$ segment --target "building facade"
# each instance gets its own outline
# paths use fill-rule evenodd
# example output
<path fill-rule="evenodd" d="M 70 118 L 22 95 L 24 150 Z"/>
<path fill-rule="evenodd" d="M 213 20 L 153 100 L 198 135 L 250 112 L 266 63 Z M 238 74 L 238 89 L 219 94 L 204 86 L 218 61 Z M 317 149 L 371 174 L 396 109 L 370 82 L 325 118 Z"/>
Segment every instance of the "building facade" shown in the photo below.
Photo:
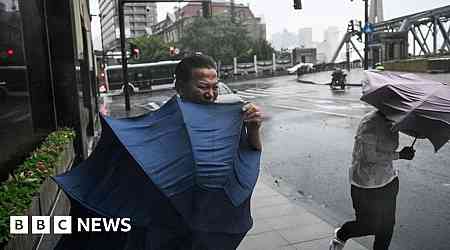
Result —
<path fill-rule="evenodd" d="M 317 62 L 317 49 L 315 48 L 295 48 L 292 53 L 293 53 L 293 58 L 294 64 L 303 63 L 309 63 L 316 64 Z"/>
<path fill-rule="evenodd" d="M 60 127 L 72 127 L 76 132 L 75 148 L 80 160 L 88 157 L 89 146 L 94 140 L 98 122 L 95 63 L 92 50 L 91 23 L 88 0 L 56 0 L 38 1 L 16 0 L 0 0 L 0 120 L 0 147 L 3 151 L 0 155 L 0 181 L 5 180 L 10 172 L 50 133 Z"/>
<path fill-rule="evenodd" d="M 312 34 L 312 28 L 300 28 L 298 32 L 299 42 L 300 48 L 304 47 L 305 48 L 309 48 L 313 47 Z"/>
<path fill-rule="evenodd" d="M 157 10 L 156 3 L 127 3 L 124 7 L 125 35 L 128 39 L 129 38 L 152 34 L 152 26 L 157 23 Z M 102 44 L 105 51 L 113 51 L 120 50 L 120 34 L 118 8 L 119 7 L 118 0 L 100 0 L 99 6 L 100 14 L 101 32 Z"/>
<path fill-rule="evenodd" d="M 182 36 L 184 27 L 188 24 L 192 22 L 194 18 L 203 16 L 203 12 L 202 3 L 198 2 L 191 2 L 177 10 L 172 14 L 167 14 L 165 19 L 153 26 L 153 33 L 161 36 L 165 42 L 176 42 L 180 40 Z M 262 22 L 261 18 L 255 17 L 248 6 L 241 4 L 234 4 L 234 7 L 228 2 L 211 2 L 211 12 L 212 16 L 231 16 L 234 9 L 234 14 L 236 21 L 242 24 L 246 29 L 250 38 L 254 40 L 262 39 L 266 40 L 266 24 Z"/>

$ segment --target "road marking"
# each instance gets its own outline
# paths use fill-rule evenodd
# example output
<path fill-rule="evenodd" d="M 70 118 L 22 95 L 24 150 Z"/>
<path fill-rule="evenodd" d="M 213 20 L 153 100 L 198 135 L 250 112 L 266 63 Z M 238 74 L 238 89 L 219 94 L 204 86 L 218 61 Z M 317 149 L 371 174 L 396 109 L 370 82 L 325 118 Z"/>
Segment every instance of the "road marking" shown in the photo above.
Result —
<path fill-rule="evenodd" d="M 343 106 L 331 105 L 315 104 L 314 104 L 316 107 L 324 109 L 328 109 L 341 110 L 348 110 L 352 108 L 348 106 Z"/>
<path fill-rule="evenodd" d="M 257 97 L 256 96 L 244 94 L 245 93 L 238 92 L 238 95 L 243 98 L 249 99 L 253 99 Z"/>
<path fill-rule="evenodd" d="M 135 104 L 135 106 L 143 108 L 150 111 L 154 111 L 160 108 L 161 107 L 157 104 L 153 102 L 150 102 L 146 104 Z"/>
<path fill-rule="evenodd" d="M 257 97 L 267 97 L 271 95 L 256 93 L 254 93 L 247 90 L 243 91 L 238 91 L 237 94 L 242 95 L 240 94 L 245 95 L 249 95 Z"/>
<path fill-rule="evenodd" d="M 300 108 L 291 106 L 283 105 L 272 104 L 271 106 L 277 108 L 292 110 L 308 112 L 318 113 L 336 116 L 341 117 L 357 119 L 361 119 L 363 117 L 361 116 L 356 116 L 338 113 L 325 111 L 316 110 Z"/>
<path fill-rule="evenodd" d="M 257 95 L 266 96 L 264 97 L 270 96 L 269 93 L 268 93 L 265 91 L 260 91 L 253 89 L 248 89 L 244 91 L 242 91 L 253 95 Z"/>
<path fill-rule="evenodd" d="M 156 110 L 160 108 L 161 107 L 157 104 L 153 102 L 149 102 L 148 105 L 152 107 L 153 110 Z"/>

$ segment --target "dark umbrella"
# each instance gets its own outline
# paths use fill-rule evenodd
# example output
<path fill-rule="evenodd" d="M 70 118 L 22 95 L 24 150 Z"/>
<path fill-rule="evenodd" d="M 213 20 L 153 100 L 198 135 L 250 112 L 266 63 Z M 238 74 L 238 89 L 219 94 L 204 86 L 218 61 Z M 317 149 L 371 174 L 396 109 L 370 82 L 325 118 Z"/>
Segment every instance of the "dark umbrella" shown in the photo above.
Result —
<path fill-rule="evenodd" d="M 367 79 L 363 83 L 363 93 L 362 100 L 374 106 L 384 114 L 390 120 L 394 121 L 394 127 L 404 133 L 417 138 L 426 138 L 430 140 L 433 145 L 436 152 L 450 139 L 450 86 L 436 81 L 421 78 L 415 74 L 380 71 L 366 71 Z"/>

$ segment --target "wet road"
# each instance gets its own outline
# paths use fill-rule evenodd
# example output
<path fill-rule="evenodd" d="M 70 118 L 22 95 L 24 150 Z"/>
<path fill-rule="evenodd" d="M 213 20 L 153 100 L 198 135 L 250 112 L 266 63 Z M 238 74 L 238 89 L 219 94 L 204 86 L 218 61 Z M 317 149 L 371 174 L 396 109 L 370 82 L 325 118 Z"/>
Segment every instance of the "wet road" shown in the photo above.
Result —
<path fill-rule="evenodd" d="M 345 91 L 331 92 L 328 86 L 296 83 L 294 75 L 275 78 L 228 84 L 243 98 L 258 104 L 264 109 L 267 118 L 263 126 L 264 149 L 262 165 L 263 171 L 280 180 L 275 184 L 296 192 L 287 193 L 290 197 L 306 204 L 317 214 L 331 223 L 338 225 L 353 217 L 350 197 L 347 171 L 350 166 L 354 135 L 360 118 L 373 108 L 359 101 L 362 90 L 358 87 L 349 88 Z M 400 170 L 400 190 L 398 198 L 397 223 L 390 250 L 440 250 L 449 249 L 450 243 L 450 182 L 450 145 L 446 145 L 436 155 L 429 141 L 417 141 L 416 146 L 416 158 L 412 161 L 395 161 Z M 158 108 L 172 95 L 174 91 L 164 91 L 150 94 L 132 97 L 134 114 L 145 112 Z M 106 98 L 105 110 L 116 116 L 122 116 L 123 102 L 122 97 Z M 406 136 L 400 136 L 400 147 L 412 144 L 412 139 Z M 361 241 L 370 249 L 371 238 L 367 237 Z"/>

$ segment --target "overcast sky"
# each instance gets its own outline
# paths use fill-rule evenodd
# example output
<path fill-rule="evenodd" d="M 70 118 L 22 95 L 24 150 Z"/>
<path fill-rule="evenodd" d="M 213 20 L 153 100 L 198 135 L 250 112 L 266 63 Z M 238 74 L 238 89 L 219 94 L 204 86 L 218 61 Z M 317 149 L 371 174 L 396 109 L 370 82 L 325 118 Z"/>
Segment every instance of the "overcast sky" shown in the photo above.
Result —
<path fill-rule="evenodd" d="M 302 0 L 303 10 L 293 10 L 293 0 L 234 0 L 237 3 L 249 4 L 250 8 L 256 16 L 262 17 L 267 26 L 267 35 L 270 39 L 271 34 L 283 31 L 285 29 L 291 32 L 297 32 L 299 28 L 309 27 L 313 27 L 313 40 L 320 41 L 323 39 L 323 31 L 330 26 L 337 26 L 340 30 L 344 30 L 347 24 L 350 19 L 357 19 L 362 20 L 364 16 L 364 0 Z M 450 5 L 449 0 L 383 0 L 385 20 L 422 11 L 444 6 Z M 158 20 L 163 19 L 167 11 L 172 12 L 175 6 L 182 6 L 186 3 L 158 3 Z M 94 16 L 92 25 L 94 40 L 94 45 L 97 49 L 101 47 L 100 42 L 100 30 L 98 18 Z M 98 0 L 90 0 L 91 4 L 91 11 L 93 15 L 98 14 Z"/>

